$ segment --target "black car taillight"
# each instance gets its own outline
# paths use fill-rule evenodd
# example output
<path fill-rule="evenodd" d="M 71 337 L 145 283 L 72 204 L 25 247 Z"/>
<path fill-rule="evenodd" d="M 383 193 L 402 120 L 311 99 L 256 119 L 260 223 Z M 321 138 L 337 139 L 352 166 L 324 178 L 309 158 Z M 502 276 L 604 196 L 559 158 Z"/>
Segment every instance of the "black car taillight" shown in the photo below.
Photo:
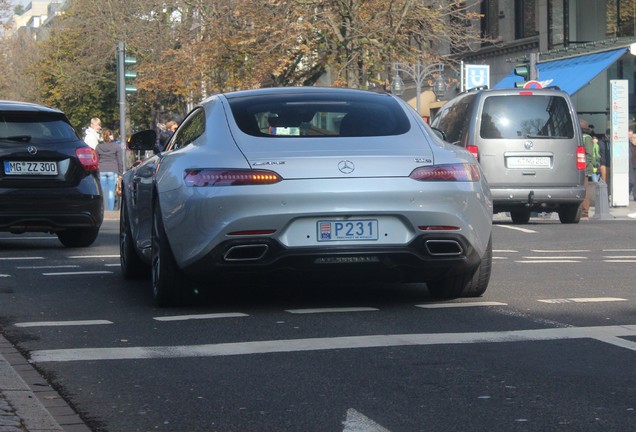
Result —
<path fill-rule="evenodd" d="M 76 155 L 81 164 L 86 171 L 98 171 L 98 156 L 95 150 L 89 147 L 82 147 L 77 149 L 76 150 Z"/>
<path fill-rule="evenodd" d="M 197 168 L 195 169 L 186 169 L 184 173 L 184 181 L 187 186 L 196 187 L 236 186 L 245 185 L 264 185 L 278 183 L 283 179 L 274 171 L 263 170 L 235 169 L 203 169 Z"/>

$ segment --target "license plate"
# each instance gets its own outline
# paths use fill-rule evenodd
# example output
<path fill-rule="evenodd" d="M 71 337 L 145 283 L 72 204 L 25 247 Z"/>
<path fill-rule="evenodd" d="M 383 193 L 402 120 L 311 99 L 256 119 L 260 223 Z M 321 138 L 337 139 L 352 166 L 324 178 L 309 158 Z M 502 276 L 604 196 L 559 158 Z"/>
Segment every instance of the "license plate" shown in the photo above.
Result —
<path fill-rule="evenodd" d="M 322 220 L 317 222 L 317 239 L 319 242 L 340 241 L 345 241 L 364 240 L 373 241 L 378 240 L 378 221 L 375 219 L 365 219 L 361 220 Z"/>
<path fill-rule="evenodd" d="M 58 175 L 58 167 L 56 162 L 38 161 L 4 161 L 4 171 L 5 175 L 33 175 L 54 176 Z"/>
<path fill-rule="evenodd" d="M 546 156 L 528 157 L 523 157 L 511 156 L 507 158 L 507 168 L 550 168 L 550 157 Z"/>

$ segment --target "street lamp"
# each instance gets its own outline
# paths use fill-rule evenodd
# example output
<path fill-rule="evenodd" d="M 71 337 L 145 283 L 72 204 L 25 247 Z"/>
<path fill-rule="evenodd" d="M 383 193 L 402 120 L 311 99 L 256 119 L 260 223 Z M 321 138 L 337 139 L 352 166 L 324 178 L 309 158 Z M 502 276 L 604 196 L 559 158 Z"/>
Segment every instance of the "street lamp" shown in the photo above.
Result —
<path fill-rule="evenodd" d="M 438 76 L 434 81 L 433 86 L 433 91 L 436 97 L 436 100 L 439 101 L 444 98 L 445 95 L 447 90 L 447 86 L 445 81 L 443 77 L 442 76 Z"/>
<path fill-rule="evenodd" d="M 400 71 L 412 78 L 416 85 L 416 110 L 421 116 L 420 101 L 421 90 L 424 80 L 433 73 L 441 73 L 444 69 L 444 64 L 441 62 L 432 64 L 426 67 L 420 62 L 413 65 L 396 62 L 392 63 L 392 68 L 395 74 L 393 83 L 391 84 L 392 92 L 399 96 L 404 92 L 404 84 L 400 76 Z M 443 91 L 445 94 L 445 83 Z"/>

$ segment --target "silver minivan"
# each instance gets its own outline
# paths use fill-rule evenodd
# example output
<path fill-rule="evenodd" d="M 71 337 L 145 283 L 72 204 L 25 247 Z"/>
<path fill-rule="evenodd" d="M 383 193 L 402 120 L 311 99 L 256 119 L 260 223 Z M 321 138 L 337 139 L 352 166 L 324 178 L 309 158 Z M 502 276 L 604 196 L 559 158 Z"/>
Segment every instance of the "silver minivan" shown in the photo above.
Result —
<path fill-rule="evenodd" d="M 513 222 L 520 224 L 527 223 L 532 212 L 557 212 L 562 223 L 578 223 L 581 216 L 581 205 L 585 197 L 585 170 L 586 160 L 578 118 L 568 94 L 555 88 L 541 89 L 503 89 L 491 90 L 479 88 L 458 95 L 442 107 L 432 122 L 432 126 L 444 132 L 446 141 L 466 148 L 476 157 L 480 164 L 492 191 L 494 213 L 509 212 Z"/>

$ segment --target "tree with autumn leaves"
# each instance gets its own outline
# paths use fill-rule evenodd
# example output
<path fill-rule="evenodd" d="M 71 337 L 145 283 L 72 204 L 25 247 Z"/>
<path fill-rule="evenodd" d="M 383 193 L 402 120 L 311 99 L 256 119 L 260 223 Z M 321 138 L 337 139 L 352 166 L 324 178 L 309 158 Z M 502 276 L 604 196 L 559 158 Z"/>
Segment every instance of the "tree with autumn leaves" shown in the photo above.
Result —
<path fill-rule="evenodd" d="M 429 0 L 177 0 L 115 0 L 95 2 L 91 0 L 68 0 L 63 14 L 54 20 L 47 37 L 31 42 L 28 57 L 5 46 L 1 62 L 10 63 L 19 80 L 25 81 L 34 92 L 29 95 L 15 94 L 16 85 L 0 81 L 0 90 L 16 99 L 27 98 L 64 110 L 78 127 L 84 126 L 90 117 L 99 116 L 107 122 L 116 123 L 118 110 L 116 95 L 116 50 L 118 41 L 125 41 L 128 54 L 137 57 L 137 93 L 128 97 L 133 125 L 150 128 L 166 111 L 184 115 L 193 104 L 214 93 L 267 86 L 327 85 L 357 88 L 381 87 L 389 75 L 391 63 L 396 61 L 433 63 L 442 60 L 451 68 L 450 60 L 441 55 L 465 51 L 480 42 L 477 21 L 477 1 Z"/>

